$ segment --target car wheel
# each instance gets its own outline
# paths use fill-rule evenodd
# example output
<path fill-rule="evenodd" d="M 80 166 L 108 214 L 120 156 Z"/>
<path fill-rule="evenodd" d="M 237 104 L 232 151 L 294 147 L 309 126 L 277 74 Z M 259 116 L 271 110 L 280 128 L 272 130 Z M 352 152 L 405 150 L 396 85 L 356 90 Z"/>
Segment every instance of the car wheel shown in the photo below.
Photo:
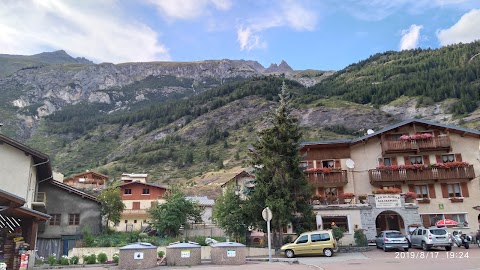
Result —
<path fill-rule="evenodd" d="M 404 251 L 407 252 L 408 252 L 409 248 L 404 248 Z"/>
<path fill-rule="evenodd" d="M 447 251 L 451 251 L 452 247 L 450 246 L 446 246 L 445 249 Z"/>
<path fill-rule="evenodd" d="M 384 252 L 387 252 L 388 250 L 385 246 L 384 244 L 383 248 Z"/>
<path fill-rule="evenodd" d="M 294 251 L 292 250 L 286 250 L 285 252 L 285 256 L 288 258 L 292 258 L 295 257 Z"/>
<path fill-rule="evenodd" d="M 376 244 L 376 248 L 379 249 L 381 248 L 378 244 L 377 242 Z"/>
<path fill-rule="evenodd" d="M 324 249 L 323 252 L 323 254 L 327 257 L 331 257 L 333 256 L 333 252 L 332 249 L 326 248 L 328 249 Z"/>
<path fill-rule="evenodd" d="M 422 249 L 425 251 L 429 251 L 430 249 L 426 243 L 424 242 L 422 242 Z"/>

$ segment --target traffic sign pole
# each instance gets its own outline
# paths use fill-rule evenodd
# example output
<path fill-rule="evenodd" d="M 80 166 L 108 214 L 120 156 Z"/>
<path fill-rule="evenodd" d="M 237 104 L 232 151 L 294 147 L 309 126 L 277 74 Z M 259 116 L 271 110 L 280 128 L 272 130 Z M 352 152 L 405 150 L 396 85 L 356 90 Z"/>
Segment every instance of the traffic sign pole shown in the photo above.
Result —
<path fill-rule="evenodd" d="M 270 211 L 268 207 L 266 207 L 266 211 L 267 227 L 268 247 L 269 259 L 270 264 L 272 262 L 271 245 L 270 228 L 270 221 L 271 217 L 269 215 Z"/>

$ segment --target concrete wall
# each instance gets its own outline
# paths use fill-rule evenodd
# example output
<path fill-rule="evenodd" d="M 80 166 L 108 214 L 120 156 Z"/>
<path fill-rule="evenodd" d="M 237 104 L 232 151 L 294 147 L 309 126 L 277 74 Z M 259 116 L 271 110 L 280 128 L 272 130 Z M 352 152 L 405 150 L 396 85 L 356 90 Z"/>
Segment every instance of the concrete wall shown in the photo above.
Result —
<path fill-rule="evenodd" d="M 49 222 L 46 223 L 44 232 L 38 234 L 38 237 L 45 238 L 58 238 L 64 235 L 73 235 L 81 233 L 84 226 L 90 227 L 92 233 L 96 234 L 100 232 L 102 219 L 100 209 L 101 208 L 100 204 L 89 199 L 87 199 L 58 187 L 52 185 L 47 182 L 40 183 L 39 192 L 46 192 L 47 198 L 46 208 L 48 214 L 61 214 L 61 222 L 60 226 L 53 225 L 49 225 Z M 69 225 L 69 214 L 80 214 L 80 221 L 78 226 Z"/>
<path fill-rule="evenodd" d="M 314 212 L 316 216 L 317 224 L 317 229 L 324 229 L 322 222 L 322 216 L 346 216 L 348 221 L 348 231 L 344 233 L 344 238 L 340 239 L 339 244 L 342 245 L 347 246 L 354 243 L 354 230 L 357 228 L 362 228 L 362 224 L 361 211 L 359 211 L 365 207 L 364 205 L 345 205 L 341 206 L 335 206 L 333 210 L 332 207 L 315 207 Z"/>
<path fill-rule="evenodd" d="M 0 170 L 3 176 L 8 178 L 2 181 L 1 189 L 18 196 L 26 200 L 26 207 L 30 208 L 36 192 L 36 167 L 33 167 L 33 160 L 31 156 L 26 154 L 22 151 L 5 143 L 0 145 Z"/>

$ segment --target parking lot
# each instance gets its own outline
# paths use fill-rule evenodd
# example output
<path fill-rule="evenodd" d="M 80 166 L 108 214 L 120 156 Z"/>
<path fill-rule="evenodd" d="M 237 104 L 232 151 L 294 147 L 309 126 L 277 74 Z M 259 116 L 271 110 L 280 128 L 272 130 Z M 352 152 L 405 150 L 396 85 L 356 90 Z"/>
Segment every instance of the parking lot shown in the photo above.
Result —
<path fill-rule="evenodd" d="M 267 263 L 269 262 L 250 262 L 246 265 L 230 266 L 214 265 L 207 263 L 202 263 L 202 265 L 189 267 L 163 266 L 153 268 L 157 270 L 166 269 L 190 269 L 213 270 L 222 270 L 220 269 L 237 270 L 245 269 L 252 270 L 306 270 L 316 269 L 325 270 L 363 270 L 367 269 L 372 270 L 408 270 L 412 269 L 427 270 L 467 270 L 476 269 L 480 270 L 480 248 L 473 246 L 467 250 L 463 248 L 453 247 L 452 251 L 448 252 L 442 249 L 434 249 L 426 252 L 420 249 L 410 249 L 409 252 L 392 251 L 386 252 L 377 249 L 367 252 L 359 253 L 338 253 L 329 258 L 321 256 L 314 256 L 298 257 L 299 264 L 292 264 L 281 262 Z M 119 267 L 102 268 L 104 267 L 84 267 L 83 270 L 114 270 Z"/>

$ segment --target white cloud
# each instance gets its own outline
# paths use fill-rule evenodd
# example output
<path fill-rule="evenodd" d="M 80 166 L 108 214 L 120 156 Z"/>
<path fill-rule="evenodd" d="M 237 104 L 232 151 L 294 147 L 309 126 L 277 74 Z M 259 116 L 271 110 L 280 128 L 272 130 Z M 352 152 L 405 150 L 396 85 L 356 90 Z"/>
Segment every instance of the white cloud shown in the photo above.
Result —
<path fill-rule="evenodd" d="M 480 9 L 473 9 L 467 13 L 462 16 L 458 22 L 451 27 L 447 29 L 442 29 L 437 32 L 437 36 L 442 46 L 458 43 L 466 43 L 471 42 L 476 40 L 480 40 Z"/>
<path fill-rule="evenodd" d="M 314 31 L 318 19 L 317 14 L 301 5 L 298 1 L 287 0 L 280 3 L 279 7 L 275 6 L 271 9 L 265 11 L 253 18 L 248 19 L 245 27 L 243 23 L 237 27 L 237 40 L 240 46 L 240 50 L 249 50 L 268 47 L 266 41 L 262 41 L 261 33 L 271 28 L 284 27 L 288 27 L 296 31 Z"/>
<path fill-rule="evenodd" d="M 0 1 L 0 52 L 8 54 L 34 54 L 42 51 L 63 49 L 73 56 L 83 56 L 97 62 L 101 61 L 118 63 L 118 62 L 164 60 L 170 59 L 167 48 L 158 42 L 156 32 L 147 26 L 130 19 L 121 17 L 122 11 L 118 8 L 116 0 L 98 1 L 93 0 L 83 1 L 37 0 L 21 1 Z"/>
<path fill-rule="evenodd" d="M 420 36 L 420 31 L 423 27 L 422 25 L 418 25 L 412 24 L 409 29 L 406 29 L 402 31 L 402 37 L 400 43 L 400 50 L 405 50 L 414 49 L 418 47 L 418 43 Z"/>
<path fill-rule="evenodd" d="M 213 7 L 218 10 L 225 11 L 230 9 L 232 5 L 231 0 L 148 0 L 151 4 L 155 5 L 160 13 L 169 19 L 180 19 L 185 20 L 197 18 L 205 14 L 208 10 L 208 8 Z"/>

